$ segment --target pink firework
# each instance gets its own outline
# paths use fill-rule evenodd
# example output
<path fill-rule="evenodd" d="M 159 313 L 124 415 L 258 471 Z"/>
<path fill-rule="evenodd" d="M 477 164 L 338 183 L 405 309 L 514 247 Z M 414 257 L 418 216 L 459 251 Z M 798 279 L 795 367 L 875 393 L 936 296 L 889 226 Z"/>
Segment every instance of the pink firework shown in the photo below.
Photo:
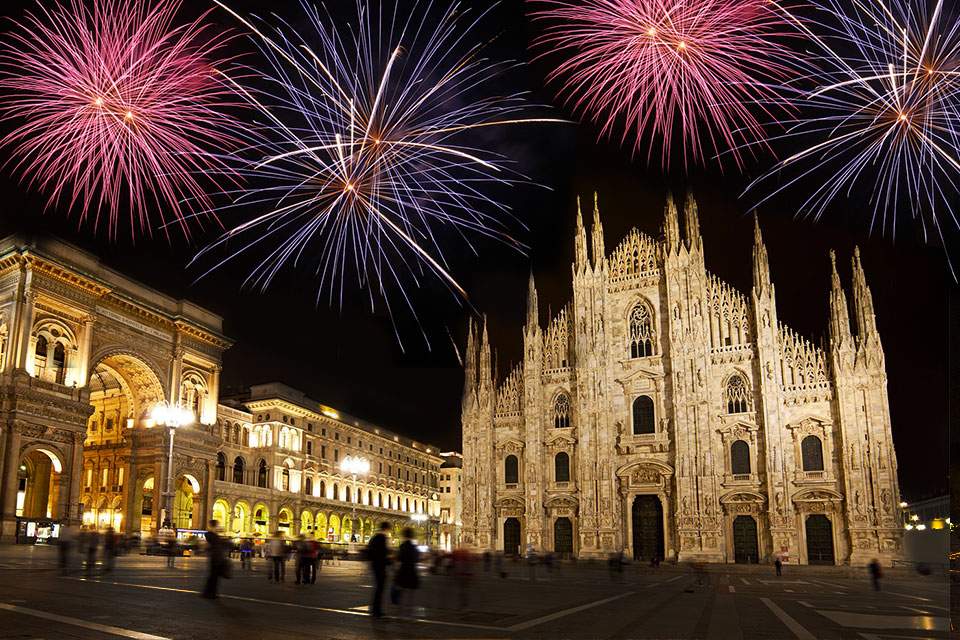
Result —
<path fill-rule="evenodd" d="M 207 176 L 231 176 L 222 152 L 239 144 L 239 122 L 228 114 L 236 100 L 215 73 L 231 60 L 223 54 L 230 36 L 211 34 L 202 17 L 184 26 L 172 26 L 181 1 L 93 0 L 89 9 L 81 0 L 70 0 L 51 9 L 40 5 L 37 13 L 28 13 L 0 43 L 0 114 L 17 125 L 0 142 L 12 150 L 11 166 L 28 184 L 49 194 L 48 207 L 64 201 L 70 210 L 78 207 L 81 224 L 92 214 L 96 229 L 106 214 L 109 235 L 115 238 L 122 212 L 129 211 L 132 239 L 140 232 L 150 236 L 156 226 L 169 236 L 169 227 L 176 224 L 189 239 L 195 211 L 210 211 L 203 183 Z"/>
<path fill-rule="evenodd" d="M 706 156 L 730 152 L 738 166 L 742 166 L 741 150 L 766 137 L 760 122 L 773 119 L 771 111 L 782 111 L 786 103 L 779 88 L 791 75 L 790 52 L 783 39 L 789 34 L 786 21 L 771 0 L 534 0 L 533 20 L 544 22 L 544 32 L 534 41 L 540 57 L 553 60 L 555 54 L 563 59 L 548 78 L 560 84 L 560 94 L 575 111 L 601 125 L 601 137 L 612 137 L 616 129 L 622 129 L 620 144 L 630 144 L 636 153 L 646 148 L 648 162 L 659 146 L 664 167 L 670 163 L 671 144 L 682 143 L 683 164 L 702 163 Z"/>

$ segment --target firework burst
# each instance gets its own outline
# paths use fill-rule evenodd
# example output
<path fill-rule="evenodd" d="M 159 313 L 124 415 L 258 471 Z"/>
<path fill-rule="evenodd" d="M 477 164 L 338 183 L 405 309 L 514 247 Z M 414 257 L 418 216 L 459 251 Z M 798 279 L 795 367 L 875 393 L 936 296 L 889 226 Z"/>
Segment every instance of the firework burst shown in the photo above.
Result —
<path fill-rule="evenodd" d="M 221 150 L 236 143 L 239 124 L 226 113 L 236 100 L 213 72 L 230 61 L 222 55 L 230 36 L 211 34 L 202 17 L 184 26 L 172 26 L 181 3 L 177 0 L 158 0 L 152 3 L 129 0 L 94 0 L 89 8 L 82 0 L 72 0 L 50 9 L 40 5 L 35 13 L 28 13 L 0 43 L 0 112 L 3 118 L 19 123 L 0 142 L 12 150 L 11 167 L 29 184 L 49 194 L 48 207 L 61 202 L 80 209 L 80 223 L 92 215 L 97 229 L 105 213 L 110 237 L 116 237 L 122 211 L 129 209 L 132 239 L 138 232 L 150 235 L 157 226 L 168 236 L 168 224 L 176 224 L 190 237 L 189 213 L 183 201 L 207 202 L 200 175 L 226 175 L 224 162 L 204 149 Z"/>
<path fill-rule="evenodd" d="M 777 180 L 776 186 L 760 203 L 795 185 L 798 190 L 812 186 L 798 211 L 819 220 L 831 203 L 855 192 L 865 194 L 871 205 L 871 230 L 875 227 L 895 233 L 897 209 L 909 211 L 914 219 L 920 220 L 925 240 L 932 231 L 944 245 L 944 225 L 957 229 L 957 218 L 950 202 L 957 203 L 960 172 L 960 24 L 955 16 L 947 16 L 941 0 L 928 9 L 925 0 L 837 2 L 815 3 L 816 17 L 802 20 L 787 13 L 821 53 L 804 84 L 813 89 L 797 92 L 796 100 L 802 117 L 788 121 L 784 138 L 797 140 L 802 149 L 778 162 L 772 170 L 750 185 L 751 189 Z"/>
<path fill-rule="evenodd" d="M 681 142 L 684 167 L 731 149 L 736 165 L 741 166 L 743 144 L 766 137 L 759 118 L 784 110 L 784 103 L 778 86 L 791 75 L 790 54 L 782 39 L 790 31 L 782 15 L 766 0 L 534 0 L 533 20 L 545 23 L 544 31 L 534 42 L 541 58 L 563 57 L 547 81 L 559 83 L 559 93 L 576 112 L 601 125 L 600 137 L 611 137 L 621 128 L 620 143 L 646 154 L 649 162 L 659 146 L 662 165 L 669 165 L 672 143 Z"/>
<path fill-rule="evenodd" d="M 458 296 L 466 294 L 451 274 L 442 252 L 445 236 L 485 235 L 522 248 L 509 234 L 505 207 L 484 192 L 489 183 L 511 184 L 525 179 L 507 168 L 506 159 L 467 141 L 466 135 L 484 128 L 551 120 L 513 117 L 527 107 L 522 95 L 490 96 L 482 92 L 486 82 L 503 73 L 509 65 L 487 63 L 468 39 L 481 16 L 472 19 L 456 4 L 434 19 L 430 7 L 399 15 L 357 2 L 353 27 L 306 3 L 302 5 L 312 24 L 309 35 L 298 34 L 286 22 L 271 26 L 249 20 L 217 2 L 250 29 L 268 65 L 253 90 L 234 85 L 264 120 L 264 142 L 252 147 L 259 160 L 243 171 L 249 188 L 233 192 L 230 207 L 259 207 L 257 216 L 234 227 L 196 257 L 201 258 L 225 250 L 211 270 L 243 254 L 257 255 L 256 265 L 244 284 L 265 289 L 284 266 L 305 262 L 315 267 L 319 279 L 318 302 L 325 294 L 331 305 L 341 305 L 351 289 L 364 292 L 372 307 L 381 298 L 393 318 L 392 293 L 398 290 L 406 307 L 417 316 L 407 286 L 419 286 L 424 275 L 438 279 Z"/>

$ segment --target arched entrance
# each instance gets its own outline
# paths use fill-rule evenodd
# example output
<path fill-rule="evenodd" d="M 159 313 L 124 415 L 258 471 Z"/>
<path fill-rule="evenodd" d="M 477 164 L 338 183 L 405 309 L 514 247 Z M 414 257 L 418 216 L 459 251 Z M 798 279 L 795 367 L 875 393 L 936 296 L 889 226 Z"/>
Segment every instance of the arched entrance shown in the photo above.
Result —
<path fill-rule="evenodd" d="M 223 499 L 217 499 L 214 503 L 212 513 L 212 518 L 217 521 L 220 527 L 229 534 L 231 530 L 230 515 L 230 511 L 229 504 Z"/>
<path fill-rule="evenodd" d="M 326 514 L 323 512 L 317 512 L 315 520 L 316 534 L 317 539 L 325 541 L 328 539 L 328 520 Z"/>
<path fill-rule="evenodd" d="M 248 519 L 250 516 L 250 509 L 246 502 L 238 501 L 234 506 L 231 522 L 231 532 L 237 536 L 250 534 L 250 526 Z"/>
<path fill-rule="evenodd" d="M 332 542 L 340 542 L 340 519 L 336 514 L 332 514 L 329 519 L 328 524 L 328 540 Z"/>
<path fill-rule="evenodd" d="M 43 448 L 36 448 L 23 455 L 18 470 L 18 481 L 16 501 L 16 516 L 26 519 L 57 519 L 62 517 L 58 504 L 60 497 L 63 467 L 60 459 L 53 451 Z"/>
<path fill-rule="evenodd" d="M 573 528 L 571 520 L 566 517 L 558 517 L 554 523 L 554 549 L 556 553 L 563 554 L 573 554 Z"/>
<path fill-rule="evenodd" d="M 300 535 L 311 536 L 313 533 L 313 517 L 311 511 L 305 510 L 301 513 L 300 520 Z"/>
<path fill-rule="evenodd" d="M 758 533 L 756 520 L 752 516 L 746 515 L 739 515 L 734 519 L 732 528 L 734 548 L 734 559 L 736 563 L 759 563 L 758 537 Z"/>
<path fill-rule="evenodd" d="M 206 524 L 200 522 L 201 518 L 197 502 L 200 491 L 200 484 L 192 475 L 185 475 L 180 477 L 176 485 L 173 509 L 173 524 L 175 528 L 182 529 L 198 528 Z"/>
<path fill-rule="evenodd" d="M 269 534 L 269 511 L 266 506 L 260 503 L 253 508 L 253 531 L 256 536 L 265 537 Z"/>
<path fill-rule="evenodd" d="M 826 515 L 820 514 L 814 514 L 807 517 L 805 525 L 807 556 L 808 564 L 816 564 L 831 565 L 835 564 L 832 523 Z"/>
<path fill-rule="evenodd" d="M 635 497 L 632 507 L 632 531 L 633 555 L 635 560 L 650 560 L 654 558 L 662 559 L 664 555 L 664 543 L 663 510 L 659 497 L 651 495 L 640 495 Z"/>
<path fill-rule="evenodd" d="M 284 507 L 279 510 L 277 520 L 279 533 L 283 536 L 293 536 L 297 534 L 293 529 L 293 515 L 289 508 Z"/>
<path fill-rule="evenodd" d="M 503 526 L 503 552 L 508 555 L 519 555 L 520 551 L 520 543 L 521 529 L 519 519 L 512 517 L 505 519 Z"/>

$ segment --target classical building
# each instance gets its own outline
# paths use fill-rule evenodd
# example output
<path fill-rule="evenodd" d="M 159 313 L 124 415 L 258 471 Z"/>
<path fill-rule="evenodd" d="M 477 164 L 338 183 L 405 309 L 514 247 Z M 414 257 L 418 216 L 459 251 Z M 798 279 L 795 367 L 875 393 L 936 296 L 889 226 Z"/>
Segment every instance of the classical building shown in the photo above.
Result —
<path fill-rule="evenodd" d="M 527 546 L 588 558 L 623 550 L 638 561 L 658 557 L 682 561 L 757 562 L 779 555 L 798 563 L 861 564 L 875 557 L 889 563 L 901 553 L 902 541 L 896 461 L 891 434 L 884 355 L 875 323 L 871 294 L 856 251 L 852 259 L 853 328 L 834 258 L 829 294 L 828 339 L 821 345 L 802 337 L 778 320 L 775 291 L 759 226 L 755 227 L 752 289 L 744 295 L 706 270 L 696 202 L 687 196 L 682 237 L 678 208 L 668 198 L 660 241 L 633 229 L 612 253 L 606 254 L 599 212 L 595 204 L 590 241 L 578 210 L 572 301 L 541 328 L 535 282 L 530 278 L 522 361 L 502 379 L 495 379 L 486 327 L 470 327 L 462 411 L 464 469 L 463 544 L 514 553 Z"/>
<path fill-rule="evenodd" d="M 153 422 L 153 410 L 158 404 L 179 405 L 193 413 L 193 425 L 178 429 L 173 437 L 172 522 L 181 529 L 200 528 L 214 515 L 236 535 L 262 535 L 277 530 L 289 535 L 305 532 L 334 542 L 366 538 L 375 521 L 390 520 L 399 528 L 416 520 L 424 538 L 437 536 L 439 458 L 434 447 L 417 443 L 326 407 L 281 384 L 258 385 L 246 397 L 218 402 L 221 355 L 231 342 L 223 336 L 221 318 L 187 301 L 170 298 L 105 267 L 94 256 L 57 240 L 30 240 L 14 236 L 0 242 L 0 542 L 56 535 L 57 524 L 81 523 L 151 536 L 162 523 L 171 431 Z M 340 470 L 347 456 L 367 462 L 369 472 L 355 476 Z"/>
<path fill-rule="evenodd" d="M 445 452 L 440 454 L 444 459 L 440 469 L 440 546 L 447 551 L 451 551 L 460 545 L 461 539 L 462 515 L 462 474 L 463 460 L 462 455 L 456 452 Z"/>
<path fill-rule="evenodd" d="M 332 542 L 365 542 L 381 522 L 391 522 L 397 535 L 406 526 L 414 527 L 419 541 L 437 543 L 440 512 L 439 479 L 442 460 L 436 447 L 412 440 L 343 413 L 306 397 L 303 393 L 279 383 L 255 385 L 245 397 L 224 401 L 232 406 L 221 405 L 215 432 L 219 437 L 215 466 L 213 516 L 234 536 L 263 536 L 275 530 L 287 535 L 303 534 Z M 369 470 L 353 475 L 344 460 L 359 461 Z"/>

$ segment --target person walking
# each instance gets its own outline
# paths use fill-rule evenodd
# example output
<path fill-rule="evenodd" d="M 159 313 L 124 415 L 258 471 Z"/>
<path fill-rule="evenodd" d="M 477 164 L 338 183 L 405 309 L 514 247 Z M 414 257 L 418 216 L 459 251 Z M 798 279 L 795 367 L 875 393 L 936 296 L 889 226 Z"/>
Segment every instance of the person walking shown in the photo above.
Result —
<path fill-rule="evenodd" d="M 286 550 L 284 541 L 280 537 L 279 532 L 275 532 L 267 544 L 267 554 L 270 561 L 268 565 L 268 579 L 278 583 L 285 581 L 285 558 Z"/>
<path fill-rule="evenodd" d="M 220 578 L 228 575 L 229 560 L 227 556 L 228 551 L 226 540 L 217 532 L 219 525 L 218 520 L 211 520 L 205 535 L 208 546 L 207 550 L 208 556 L 208 575 L 202 595 L 203 598 L 214 599 L 218 597 L 218 583 Z"/>
<path fill-rule="evenodd" d="M 88 578 L 93 575 L 100 539 L 99 533 L 95 527 L 96 526 L 91 526 L 88 532 L 86 554 L 86 571 Z"/>
<path fill-rule="evenodd" d="M 246 538 L 241 541 L 240 548 L 241 568 L 246 571 L 250 571 L 252 567 L 253 544 L 251 540 Z"/>
<path fill-rule="evenodd" d="M 308 555 L 310 575 L 310 584 L 315 584 L 319 567 L 319 543 L 313 538 L 307 538 L 308 551 Z"/>
<path fill-rule="evenodd" d="M 61 526 L 58 544 L 59 567 L 63 575 L 68 575 L 70 571 L 72 549 L 74 542 L 74 528 L 70 525 Z"/>
<path fill-rule="evenodd" d="M 875 558 L 869 563 L 868 567 L 871 578 L 872 585 L 874 590 L 877 591 L 881 591 L 880 583 L 880 579 L 882 576 L 881 566 L 878 560 Z"/>
<path fill-rule="evenodd" d="M 459 610 L 464 611 L 469 607 L 469 596 L 470 584 L 472 577 L 472 563 L 473 559 L 469 551 L 462 547 L 457 547 L 452 554 L 452 569 L 455 582 L 457 586 Z M 490 555 L 487 551 L 485 555 Z M 484 563 L 488 562 L 485 558 Z"/>
<path fill-rule="evenodd" d="M 308 542 L 305 535 L 301 534 L 297 540 L 295 549 L 297 554 L 296 569 L 296 584 L 308 584 L 310 579 L 312 561 L 308 558 L 309 554 Z"/>
<path fill-rule="evenodd" d="M 103 556 L 104 566 L 104 573 L 110 573 L 113 569 L 115 560 L 117 553 L 117 535 L 112 527 L 108 527 L 104 534 L 104 552 Z"/>
<path fill-rule="evenodd" d="M 175 568 L 175 557 L 177 549 L 176 534 L 175 530 L 165 526 L 158 531 L 158 538 L 162 551 L 166 556 L 166 566 L 169 568 Z"/>
<path fill-rule="evenodd" d="M 387 535 L 391 525 L 387 522 L 383 522 L 380 526 L 379 532 L 370 538 L 366 550 L 366 555 L 375 579 L 375 586 L 370 614 L 375 618 L 383 618 L 383 595 L 386 578 L 387 567 L 390 563 Z"/>
<path fill-rule="evenodd" d="M 420 557 L 420 552 L 413 541 L 414 531 L 410 527 L 404 529 L 402 534 L 404 539 L 398 550 L 399 567 L 394 579 L 395 585 L 401 590 L 400 595 L 401 610 L 405 616 L 412 616 L 413 610 L 414 592 L 419 586 L 419 579 L 417 568 Z"/>
<path fill-rule="evenodd" d="M 774 563 L 776 574 L 776 576 L 782 576 L 782 568 L 783 564 L 780 556 L 776 556 Z"/>

